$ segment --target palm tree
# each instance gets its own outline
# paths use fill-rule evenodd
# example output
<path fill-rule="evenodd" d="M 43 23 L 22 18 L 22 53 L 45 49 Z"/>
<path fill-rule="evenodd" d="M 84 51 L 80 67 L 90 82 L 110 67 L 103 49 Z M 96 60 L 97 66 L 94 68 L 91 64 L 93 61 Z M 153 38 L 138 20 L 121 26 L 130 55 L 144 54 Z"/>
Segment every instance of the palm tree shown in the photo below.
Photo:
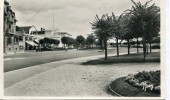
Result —
<path fill-rule="evenodd" d="M 143 6 L 140 2 L 137 3 L 132 0 L 130 1 L 132 1 L 134 5 L 133 4 L 132 9 L 125 11 L 127 12 L 131 15 L 130 24 L 131 25 L 129 25 L 132 31 L 138 35 L 136 36 L 142 37 L 143 43 L 143 50 L 144 60 L 146 57 L 146 37 L 152 37 L 154 33 L 155 34 L 158 34 L 160 30 L 160 8 L 156 6 L 154 5 L 156 4 L 148 5 L 148 3 L 152 1 L 150 1 L 146 2 Z"/>
<path fill-rule="evenodd" d="M 134 37 L 132 33 L 130 28 L 129 27 L 130 15 L 126 14 L 124 15 L 122 16 L 124 17 L 122 17 L 120 25 L 121 25 L 121 32 L 122 30 L 121 35 L 122 40 L 127 40 L 128 44 L 128 55 L 130 55 L 130 39 L 133 39 Z"/>
<path fill-rule="evenodd" d="M 120 39 L 122 32 L 122 27 L 121 29 L 122 25 L 121 27 L 122 21 L 123 14 L 122 14 L 119 16 L 115 16 L 113 12 L 112 14 L 113 15 L 109 17 L 110 27 L 111 25 L 110 30 L 110 31 L 113 37 L 114 36 L 116 38 L 116 42 L 117 50 L 117 57 L 119 57 L 119 48 L 118 43 L 119 45 L 118 40 L 119 39 Z"/>
<path fill-rule="evenodd" d="M 102 40 L 103 44 L 104 42 L 105 56 L 105 61 L 107 58 L 107 40 L 111 37 L 110 30 L 110 26 L 111 28 L 110 24 L 109 20 L 110 21 L 108 16 L 106 13 L 104 16 L 103 14 L 101 18 L 99 18 L 97 14 L 95 17 L 95 18 L 94 22 L 91 23 L 93 31 L 94 30 L 96 31 L 94 32 L 98 38 L 98 39 Z"/>

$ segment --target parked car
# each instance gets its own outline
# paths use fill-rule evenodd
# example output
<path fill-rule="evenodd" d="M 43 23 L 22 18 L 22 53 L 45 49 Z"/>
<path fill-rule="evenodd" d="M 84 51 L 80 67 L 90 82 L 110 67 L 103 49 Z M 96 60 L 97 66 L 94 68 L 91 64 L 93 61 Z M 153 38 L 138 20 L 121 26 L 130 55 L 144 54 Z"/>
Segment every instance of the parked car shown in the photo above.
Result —
<path fill-rule="evenodd" d="M 160 44 L 153 44 L 152 47 L 152 49 L 160 49 Z"/>
<path fill-rule="evenodd" d="M 143 48 L 143 45 L 142 44 L 138 44 L 138 48 Z M 137 44 L 133 44 L 135 45 L 132 45 L 132 47 L 137 48 Z"/>
<path fill-rule="evenodd" d="M 52 48 L 48 47 L 49 46 L 44 46 L 42 49 L 42 51 L 52 51 Z"/>

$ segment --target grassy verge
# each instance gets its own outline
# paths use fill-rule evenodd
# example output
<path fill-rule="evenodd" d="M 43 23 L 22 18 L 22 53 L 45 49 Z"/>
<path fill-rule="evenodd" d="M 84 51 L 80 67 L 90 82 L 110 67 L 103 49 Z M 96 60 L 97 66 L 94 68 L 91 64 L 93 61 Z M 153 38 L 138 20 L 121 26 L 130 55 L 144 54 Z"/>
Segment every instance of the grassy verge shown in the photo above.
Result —
<path fill-rule="evenodd" d="M 111 89 L 119 94 L 123 96 L 130 97 L 160 97 L 160 94 L 158 93 L 153 92 L 149 91 L 146 91 L 146 92 L 141 89 L 142 88 L 137 88 L 132 86 L 126 82 L 125 81 L 125 77 L 123 77 L 118 79 L 117 79 L 110 84 Z"/>
<path fill-rule="evenodd" d="M 143 54 L 141 53 L 137 53 L 129 55 L 121 55 L 118 57 L 114 56 L 110 57 L 109 56 L 107 60 L 104 60 L 104 58 L 102 58 L 94 60 L 88 61 L 81 64 L 86 65 L 93 65 L 102 64 L 106 64 L 121 63 L 137 63 L 152 62 L 160 62 L 160 52 L 154 52 L 146 56 L 146 60 L 143 59 Z"/>

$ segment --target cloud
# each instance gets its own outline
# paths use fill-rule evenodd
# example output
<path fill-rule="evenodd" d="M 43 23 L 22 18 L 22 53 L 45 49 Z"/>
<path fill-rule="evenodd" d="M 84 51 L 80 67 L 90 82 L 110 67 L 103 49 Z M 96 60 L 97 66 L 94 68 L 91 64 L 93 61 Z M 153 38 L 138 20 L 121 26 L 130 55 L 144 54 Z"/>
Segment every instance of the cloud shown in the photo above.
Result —
<path fill-rule="evenodd" d="M 130 9 L 133 3 L 129 0 L 9 0 L 9 2 L 16 14 L 16 19 L 17 17 L 18 21 L 17 25 L 22 26 L 30 25 L 34 25 L 38 28 L 43 27 L 47 29 L 52 29 L 53 25 L 53 11 L 54 13 L 55 28 L 59 28 L 62 31 L 67 31 L 67 32 L 72 34 L 74 37 L 79 34 L 83 34 L 83 35 L 91 33 L 91 27 L 90 22 L 94 21 L 94 17 L 96 14 L 100 15 L 108 13 L 110 14 L 113 12 L 117 15 L 121 14 L 121 13 L 127 9 Z M 155 1 L 156 5 L 160 6 L 159 0 L 153 0 L 153 4 Z M 141 0 L 142 2 L 143 3 L 149 0 Z M 136 1 L 140 1 L 138 0 L 133 0 Z"/>

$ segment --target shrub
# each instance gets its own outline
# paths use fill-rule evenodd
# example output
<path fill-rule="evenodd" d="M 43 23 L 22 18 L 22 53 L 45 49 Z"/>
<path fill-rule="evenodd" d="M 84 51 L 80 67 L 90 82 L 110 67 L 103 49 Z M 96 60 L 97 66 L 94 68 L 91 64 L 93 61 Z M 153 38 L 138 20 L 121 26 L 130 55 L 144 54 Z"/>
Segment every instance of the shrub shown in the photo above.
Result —
<path fill-rule="evenodd" d="M 136 80 L 137 78 L 139 81 L 140 82 L 145 81 L 149 81 L 155 85 L 153 86 L 157 86 L 160 85 L 160 70 L 156 71 L 154 71 L 146 72 L 147 71 L 140 72 L 134 76 Z"/>

